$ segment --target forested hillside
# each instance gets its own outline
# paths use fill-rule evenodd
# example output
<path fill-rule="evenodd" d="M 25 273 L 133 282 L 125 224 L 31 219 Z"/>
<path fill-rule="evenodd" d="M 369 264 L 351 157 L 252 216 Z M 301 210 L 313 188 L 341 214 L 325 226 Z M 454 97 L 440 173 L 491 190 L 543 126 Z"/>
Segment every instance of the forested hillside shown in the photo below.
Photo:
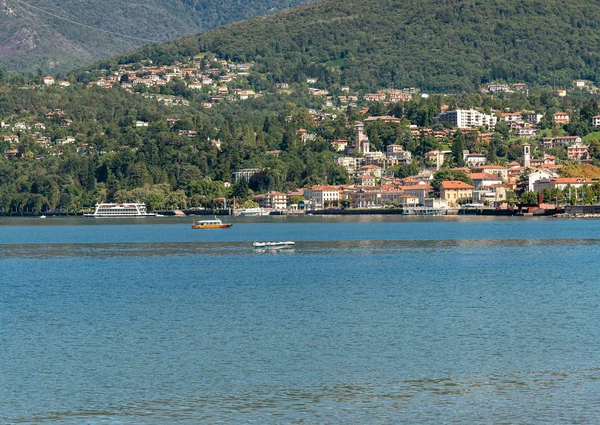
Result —
<path fill-rule="evenodd" d="M 147 202 L 152 209 L 170 208 L 178 206 L 212 206 L 215 198 L 232 194 L 223 182 L 232 180 L 232 171 L 246 167 L 268 167 L 271 171 L 250 182 L 255 191 L 300 187 L 305 185 L 346 182 L 348 176 L 344 170 L 333 163 L 334 154 L 325 140 L 321 138 L 303 146 L 295 131 L 310 124 L 311 118 L 301 106 L 312 101 L 307 96 L 296 98 L 297 104 L 287 103 L 286 98 L 273 97 L 232 104 L 206 111 L 196 110 L 196 103 L 186 108 L 166 106 L 119 88 L 107 89 L 77 85 L 67 88 L 58 87 L 22 90 L 15 86 L 0 84 L 0 119 L 6 127 L 0 130 L 4 135 L 13 134 L 19 137 L 19 144 L 0 139 L 0 210 L 4 212 L 31 210 L 40 211 L 60 207 L 74 210 L 104 200 Z M 332 135 L 335 129 L 342 136 L 349 136 L 343 119 L 326 125 Z M 278 158 L 265 152 L 282 147 L 286 150 Z M 146 122 L 148 127 L 137 127 L 136 121 Z M 18 151 L 14 157 L 7 159 L 11 149 Z M 288 114 L 296 116 L 292 121 L 285 121 Z M 35 131 L 35 123 L 44 127 Z"/>
<path fill-rule="evenodd" d="M 558 0 L 493 0 L 489 1 L 471 0 L 327 0 L 272 15 L 226 26 L 197 36 L 190 37 L 160 46 L 150 46 L 133 55 L 123 56 L 123 62 L 150 56 L 157 61 L 170 62 L 179 55 L 188 56 L 203 51 L 215 52 L 223 58 L 242 61 L 257 61 L 273 80 L 291 82 L 300 81 L 307 76 L 319 77 L 326 82 L 337 82 L 363 88 L 413 86 L 441 91 L 474 89 L 482 83 L 499 79 L 556 85 L 570 84 L 573 79 L 580 78 L 598 81 L 600 77 L 600 3 L 590 0 L 579 0 L 566 3 Z"/>
<path fill-rule="evenodd" d="M 39 71 L 54 74 L 72 70 L 106 57 L 130 50 L 153 41 L 160 42 L 199 32 L 231 22 L 269 13 L 311 0 L 133 0 L 129 1 L 113 0 L 0 0 L 0 66 L 21 72 Z M 133 37 L 127 38 L 115 34 Z"/>
<path fill-rule="evenodd" d="M 343 185 L 347 203 L 362 205 L 356 197 L 376 186 L 386 197 L 418 182 L 428 186 L 437 166 L 443 168 L 436 177 L 455 179 L 472 156 L 513 173 L 502 181 L 507 201 L 520 191 L 526 204 L 536 197 L 525 189 L 531 169 L 522 155 L 524 143 L 530 144 L 532 165 L 571 177 L 598 177 L 600 161 L 599 51 L 599 5 L 581 0 L 565 8 L 555 0 L 522 2 L 503 0 L 485 2 L 448 0 L 444 2 L 375 0 L 364 5 L 355 0 L 327 0 L 167 43 L 147 47 L 99 62 L 96 66 L 59 78 L 0 72 L 0 212 L 14 214 L 52 212 L 58 209 L 77 211 L 104 200 L 146 202 L 151 210 L 180 207 L 221 207 L 224 199 L 251 204 L 267 192 L 286 192 L 291 198 L 316 185 Z M 498 119 L 496 124 L 460 125 L 442 117 L 441 112 L 475 108 L 469 115 Z M 600 199 L 600 181 L 595 180 L 585 196 Z M 564 194 L 547 192 L 548 198 L 567 202 Z M 241 170 L 254 172 L 247 180 L 234 178 Z"/>

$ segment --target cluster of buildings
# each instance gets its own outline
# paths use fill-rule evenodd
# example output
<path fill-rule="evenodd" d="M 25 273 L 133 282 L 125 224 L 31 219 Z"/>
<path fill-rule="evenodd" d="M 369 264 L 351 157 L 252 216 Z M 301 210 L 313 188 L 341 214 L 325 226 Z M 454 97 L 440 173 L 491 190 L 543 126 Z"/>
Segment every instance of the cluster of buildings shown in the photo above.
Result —
<path fill-rule="evenodd" d="M 553 155 L 545 154 L 538 158 L 532 158 L 531 144 L 522 144 L 522 161 L 506 165 L 487 165 L 487 157 L 484 153 L 463 151 L 463 159 L 467 167 L 459 169 L 472 179 L 473 185 L 458 181 L 441 182 L 438 199 L 433 197 L 431 184 L 434 172 L 442 167 L 451 151 L 440 149 L 425 152 L 424 158 L 428 166 L 434 165 L 434 169 L 425 169 L 417 175 L 404 179 L 396 179 L 388 171 L 390 167 L 412 164 L 412 153 L 399 144 L 388 144 L 382 152 L 374 149 L 365 131 L 365 125 L 375 121 L 399 123 L 400 119 L 390 116 L 372 116 L 354 124 L 354 137 L 350 140 L 334 140 L 331 145 L 336 154 L 334 162 L 345 169 L 353 180 L 353 184 L 340 186 L 316 186 L 287 193 L 271 192 L 254 198 L 261 207 L 277 210 L 298 208 L 298 199 L 302 198 L 304 207 L 315 209 L 344 206 L 367 208 L 395 204 L 405 207 L 412 207 L 433 205 L 453 207 L 465 201 L 498 205 L 505 203 L 510 192 L 516 190 L 519 178 L 527 171 L 527 189 L 536 191 L 546 188 L 588 184 L 588 180 L 568 181 L 558 176 L 558 166 Z M 202 106 L 209 108 L 222 101 L 245 100 L 262 95 L 249 89 L 242 89 L 238 78 L 248 76 L 254 64 L 238 64 L 212 57 L 194 57 L 185 63 L 175 62 L 169 66 L 156 66 L 150 61 L 122 65 L 109 75 L 101 76 L 92 84 L 109 89 L 117 84 L 133 93 L 137 87 L 158 88 L 175 79 L 183 81 L 189 90 L 200 90 L 209 94 L 208 99 Z M 506 124 L 514 136 L 527 139 L 537 138 L 545 115 L 532 111 L 504 112 L 495 111 L 483 112 L 473 109 L 452 109 L 443 104 L 437 121 L 448 125 L 431 128 L 410 127 L 411 138 L 429 136 L 439 140 L 452 137 L 457 130 L 476 133 L 477 141 L 489 141 L 498 122 Z M 51 154 L 60 155 L 61 147 L 76 142 L 72 135 L 53 141 L 44 132 L 50 123 L 68 129 L 72 123 L 61 109 L 47 112 L 46 122 L 18 122 L 0 125 L 1 140 L 12 147 L 4 153 L 9 159 L 19 152 L 13 148 L 21 142 L 20 138 L 27 137 L 49 150 Z M 308 78 L 306 82 L 312 95 L 325 97 L 324 111 L 308 110 L 315 122 L 336 118 L 334 100 L 338 105 L 358 107 L 359 95 L 350 93 L 350 87 L 341 87 L 341 94 L 335 100 L 326 89 L 313 87 L 319 82 L 316 78 Z M 591 160 L 589 148 L 578 136 L 543 137 L 540 142 L 544 149 L 565 148 L 569 160 L 584 162 Z M 415 89 L 408 88 L 401 90 L 382 90 L 362 96 L 364 102 L 396 103 L 409 101 L 417 94 Z M 139 90 L 145 96 L 169 105 L 189 105 L 189 101 L 180 96 L 159 94 L 157 90 Z M 526 84 L 491 83 L 481 90 L 491 93 L 528 90 Z M 569 112 L 559 111 L 550 117 L 555 124 L 564 125 L 570 122 Z M 247 169 L 234 172 L 235 180 L 249 179 L 260 169 Z M 44 85 L 69 85 L 48 76 L 42 79 Z M 298 134 L 304 143 L 316 136 L 300 128 Z M 574 83 L 575 88 L 591 90 L 593 86 L 581 79 Z M 198 133 L 192 130 L 178 130 L 181 137 L 196 138 Z M 288 83 L 278 83 L 277 88 L 283 92 L 290 90 Z M 592 126 L 600 128 L 600 115 L 592 117 Z M 138 120 L 133 124 L 137 128 L 148 127 L 148 122 Z M 77 147 L 78 152 L 86 153 L 88 146 Z M 169 118 L 171 127 L 178 120 Z M 268 153 L 277 156 L 281 151 L 271 151 Z M 212 141 L 218 148 L 221 141 Z"/>
<path fill-rule="evenodd" d="M 440 183 L 439 194 L 435 193 L 432 184 L 435 170 L 424 169 L 417 175 L 401 179 L 386 174 L 384 168 L 371 165 L 362 165 L 356 170 L 353 184 L 334 186 L 314 186 L 284 193 L 280 192 L 269 192 L 265 194 L 256 195 L 254 199 L 260 207 L 276 210 L 290 210 L 303 209 L 308 211 L 332 208 L 383 208 L 390 205 L 401 207 L 408 210 L 419 207 L 440 209 L 457 207 L 461 204 L 482 204 L 500 207 L 507 205 L 515 191 L 519 189 L 534 191 L 541 191 L 545 189 L 558 189 L 563 190 L 568 187 L 575 189 L 595 183 L 595 179 L 561 178 L 558 173 L 562 165 L 556 164 L 554 156 L 545 154 L 539 158 L 531 158 L 531 145 L 526 143 L 522 145 L 522 155 L 521 162 L 514 161 L 506 165 L 477 164 L 452 170 L 464 172 L 470 179 L 472 184 L 457 180 L 444 181 Z M 236 172 L 236 178 L 250 179 L 260 169 L 247 169 Z M 365 139 L 360 143 L 361 130 L 359 122 L 356 133 L 357 138 L 350 148 L 364 149 Z M 525 187 L 520 186 L 525 178 Z"/>
<path fill-rule="evenodd" d="M 431 190 L 430 185 L 424 184 L 403 187 L 399 181 L 382 186 L 380 185 L 375 187 L 355 185 L 325 186 L 313 186 L 309 188 L 303 188 L 285 193 L 272 191 L 265 194 L 255 195 L 254 200 L 260 207 L 277 211 L 294 210 L 302 210 L 309 211 L 325 209 L 346 207 L 355 208 L 381 208 L 387 205 L 396 205 L 406 208 L 412 208 L 423 204 L 427 195 Z"/>
<path fill-rule="evenodd" d="M 344 167 L 350 176 L 353 176 L 358 182 L 365 181 L 371 186 L 371 175 L 381 177 L 383 170 L 390 167 L 398 165 L 406 165 L 412 163 L 412 153 L 404 150 L 402 145 L 396 144 L 387 145 L 385 152 L 372 150 L 368 137 L 365 133 L 365 124 L 362 122 L 357 122 L 354 127 L 354 141 L 340 140 L 332 142 L 332 147 L 340 155 L 334 157 L 335 164 Z M 385 121 L 390 119 L 394 120 L 397 118 L 389 117 L 371 117 L 366 120 L 381 119 Z M 370 174 L 364 174 L 367 170 Z"/>
<path fill-rule="evenodd" d="M 93 84 L 105 88 L 110 88 L 117 84 L 131 92 L 138 86 L 153 88 L 164 86 L 176 78 L 184 81 L 189 90 L 204 90 L 211 94 L 207 102 L 202 103 L 204 107 L 209 108 L 215 103 L 226 100 L 228 101 L 243 100 L 260 95 L 249 89 L 234 88 L 235 82 L 239 77 L 248 75 L 254 64 L 244 63 L 240 64 L 218 59 L 213 56 L 209 58 L 198 57 L 190 58 L 188 63 L 175 62 L 169 66 L 154 66 L 151 61 L 143 61 L 139 64 L 123 64 L 110 75 L 98 77 Z M 189 102 L 180 96 L 170 96 L 159 94 L 145 93 L 146 96 L 168 105 L 179 105 L 188 106 Z"/>
<path fill-rule="evenodd" d="M 519 83 L 511 84 L 500 82 L 493 82 L 479 88 L 482 93 L 489 93 L 493 94 L 502 92 L 507 93 L 513 93 L 528 90 L 528 85 L 524 83 Z M 573 89 L 577 89 L 587 91 L 591 93 L 597 93 L 599 89 L 594 84 L 592 81 L 582 79 L 573 81 Z M 567 89 L 556 89 L 555 92 L 561 97 L 566 96 Z"/>
<path fill-rule="evenodd" d="M 65 118 L 66 112 L 60 109 L 47 112 L 45 116 L 46 122 L 28 121 L 18 121 L 13 123 L 5 122 L 0 122 L 0 127 L 1 141 L 10 146 L 8 149 L 5 149 L 4 156 L 9 159 L 14 158 L 19 152 L 17 147 L 26 140 L 32 143 L 36 143 L 43 148 L 48 150 L 47 155 L 56 156 L 62 155 L 62 146 L 75 143 L 75 137 L 68 135 L 64 137 L 52 139 L 47 132 L 48 126 L 55 126 L 66 130 L 73 124 L 72 120 Z M 78 152 L 84 152 L 87 145 L 78 147 Z M 35 159 L 43 159 L 46 155 L 37 155 Z"/>
<path fill-rule="evenodd" d="M 363 100 L 370 102 L 392 103 L 407 102 L 411 100 L 413 96 L 416 92 L 416 88 L 405 88 L 402 90 L 389 89 L 385 90 L 380 90 L 376 93 L 368 93 L 363 96 Z"/>
<path fill-rule="evenodd" d="M 466 110 L 458 109 L 449 111 L 444 104 L 441 114 L 436 118 L 440 122 L 446 122 L 459 129 L 463 132 L 468 132 L 483 127 L 490 131 L 494 129 L 497 123 L 501 122 L 507 125 L 513 135 L 520 138 L 530 139 L 535 138 L 539 135 L 540 125 L 544 115 L 533 111 L 527 111 L 499 113 L 497 117 L 495 113 L 486 114 L 472 109 Z M 569 160 L 584 163 L 592 160 L 589 150 L 589 145 L 584 144 L 580 136 L 556 136 L 541 138 L 541 146 L 546 149 L 551 149 L 557 147 L 565 149 Z M 474 165 L 486 163 L 485 154 L 465 152 L 463 159 L 467 164 Z M 559 111 L 552 114 L 552 121 L 561 126 L 570 123 L 570 116 L 567 112 Z M 592 117 L 592 127 L 600 127 L 600 115 Z M 489 139 L 492 133 L 479 133 L 478 138 Z M 448 137 L 452 134 L 447 136 L 439 132 L 434 137 Z"/>

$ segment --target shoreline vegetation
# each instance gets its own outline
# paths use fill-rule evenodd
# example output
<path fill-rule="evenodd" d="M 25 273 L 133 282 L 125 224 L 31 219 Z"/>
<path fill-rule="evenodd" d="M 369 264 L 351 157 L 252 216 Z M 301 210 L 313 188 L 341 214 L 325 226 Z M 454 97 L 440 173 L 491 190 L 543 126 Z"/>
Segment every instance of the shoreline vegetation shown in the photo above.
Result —
<path fill-rule="evenodd" d="M 362 209 L 338 209 L 316 210 L 304 212 L 293 211 L 287 212 L 273 211 L 260 217 L 278 217 L 282 216 L 289 217 L 332 216 L 388 216 L 419 217 L 483 216 L 492 217 L 548 217 L 571 218 L 600 218 L 600 213 L 582 212 L 570 212 L 561 207 L 551 208 L 539 208 L 535 206 L 526 206 L 521 208 L 509 209 L 499 209 L 486 207 L 480 208 L 460 208 L 448 209 L 431 213 L 421 213 L 399 209 L 380 208 Z M 234 212 L 225 210 L 173 210 L 171 211 L 160 211 L 158 217 L 187 217 L 210 216 L 240 216 L 239 211 Z M 0 214 L 0 218 L 74 217 L 83 217 L 87 211 L 80 211 L 76 212 L 46 212 L 42 214 L 33 213 L 13 214 Z"/>
<path fill-rule="evenodd" d="M 260 51 L 253 48 L 253 37 L 238 45 L 228 45 L 243 34 L 263 33 L 261 23 L 290 18 L 308 26 L 297 27 L 300 43 L 310 28 L 331 29 L 337 43 L 347 44 L 365 32 L 362 23 L 375 12 L 390 11 L 386 24 L 398 24 L 406 11 L 388 0 L 361 18 L 359 12 L 365 5 L 330 1 L 263 18 L 169 44 L 148 47 L 67 76 L 21 75 L 0 70 L 0 210 L 18 214 L 80 211 L 98 202 L 144 202 L 149 211 L 201 208 L 209 210 L 245 208 L 325 210 L 332 207 L 353 215 L 351 208 L 396 208 L 404 211 L 431 205 L 436 209 L 455 208 L 461 205 L 484 205 L 501 210 L 547 202 L 551 205 L 595 204 L 600 202 L 600 87 L 595 76 L 596 60 L 548 82 L 522 69 L 516 73 L 493 71 L 476 79 L 467 77 L 474 69 L 429 64 L 422 69 L 439 73 L 415 79 L 420 66 L 399 75 L 405 61 L 396 62 L 396 53 L 411 53 L 398 48 L 395 41 L 413 39 L 403 32 L 378 40 L 368 52 L 354 43 L 338 58 L 323 58 L 310 43 L 291 45 L 281 29 L 268 28 L 283 33 Z M 303 16 L 321 10 L 327 3 L 356 18 L 345 34 L 337 34 L 339 24 L 314 23 Z M 463 12 L 449 8 L 447 18 L 456 22 L 456 31 L 472 33 L 472 24 L 485 25 L 485 20 L 465 21 Z M 362 67 L 382 60 L 393 68 L 389 76 Z M 513 6 L 503 12 L 522 19 L 521 5 L 505 2 Z M 492 38 L 516 29 L 499 25 Z M 545 45 L 526 51 L 546 56 Z M 502 50 L 494 40 L 486 40 L 497 54 Z M 472 12 L 483 13 L 488 6 L 478 3 Z M 461 79 L 452 78 L 453 69 L 463 69 Z M 431 86 L 426 82 L 431 79 L 449 85 Z M 579 24 L 585 29 L 596 23 L 583 20 Z M 485 19 L 501 18 L 495 9 Z M 485 64 L 503 63 L 499 55 Z M 549 16 L 559 20 L 564 9 Z M 372 61 L 358 60 L 366 54 Z M 527 6 L 527 14 L 536 12 Z M 285 53 L 296 52 L 291 59 Z"/>

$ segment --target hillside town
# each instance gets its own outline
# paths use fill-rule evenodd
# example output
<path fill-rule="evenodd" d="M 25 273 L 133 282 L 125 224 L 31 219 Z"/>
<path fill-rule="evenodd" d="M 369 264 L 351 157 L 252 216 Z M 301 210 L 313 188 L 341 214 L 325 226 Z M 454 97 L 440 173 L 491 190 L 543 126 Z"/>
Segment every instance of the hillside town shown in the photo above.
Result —
<path fill-rule="evenodd" d="M 43 77 L 40 84 L 21 88 L 25 90 L 67 90 L 74 85 L 109 90 L 120 90 L 172 107 L 172 114 L 161 123 L 142 117 L 133 118 L 127 126 L 139 135 L 149 134 L 149 127 L 162 125 L 188 142 L 193 150 L 199 135 L 198 128 L 178 128 L 178 123 L 191 103 L 210 110 L 234 102 L 249 102 L 265 96 L 283 95 L 293 99 L 301 93 L 308 95 L 312 106 L 304 109 L 306 127 L 294 128 L 295 136 L 304 146 L 318 140 L 328 143 L 334 165 L 344 170 L 347 176 L 342 183 L 292 188 L 286 192 L 270 190 L 251 194 L 246 205 L 259 207 L 269 211 L 304 212 L 328 209 L 353 209 L 398 208 L 411 213 L 452 209 L 464 204 L 508 208 L 518 203 L 523 193 L 573 190 L 568 199 L 556 195 L 554 201 L 571 202 L 580 198 L 588 200 L 578 189 L 595 184 L 599 176 L 567 177 L 560 172 L 565 166 L 592 165 L 600 158 L 600 114 L 596 103 L 586 125 L 591 131 L 584 135 L 569 134 L 572 113 L 581 121 L 583 111 L 476 108 L 442 103 L 452 95 L 427 94 L 413 88 L 379 90 L 375 92 L 357 92 L 348 86 L 326 87 L 316 78 L 307 78 L 305 84 L 276 83 L 268 90 L 255 90 L 250 83 L 256 76 L 253 63 L 240 63 L 219 59 L 213 55 L 200 55 L 171 65 L 154 65 L 149 61 L 119 65 L 116 69 L 96 70 L 92 81 L 82 82 Z M 0 124 L 3 157 L 10 161 L 37 160 L 62 156 L 66 150 L 81 157 L 115 153 L 114 149 L 100 150 L 79 132 L 76 113 L 67 109 L 52 109 L 39 116 L 5 116 Z M 481 96 L 493 100 L 494 96 L 528 95 L 529 87 L 525 84 L 493 83 L 481 88 Z M 231 179 L 221 181 L 225 187 L 232 187 L 243 180 L 251 186 L 255 175 L 268 173 L 268 166 L 231 169 Z M 432 99 L 440 104 L 426 126 L 408 117 L 406 111 Z M 570 89 L 553 90 L 553 94 L 558 100 L 570 93 L 585 93 L 591 97 L 599 90 L 588 81 L 577 80 Z M 342 119 L 347 138 L 330 137 L 322 129 Z M 453 174 L 446 180 L 433 184 L 437 173 L 449 169 Z M 266 151 L 267 155 L 276 158 L 283 152 L 281 148 Z M 220 152 L 222 141 L 217 137 L 208 140 Z M 496 154 L 502 145 L 506 151 L 502 157 Z M 122 146 L 118 149 L 137 151 L 135 147 Z M 295 116 L 289 115 L 285 120 L 293 124 Z"/>

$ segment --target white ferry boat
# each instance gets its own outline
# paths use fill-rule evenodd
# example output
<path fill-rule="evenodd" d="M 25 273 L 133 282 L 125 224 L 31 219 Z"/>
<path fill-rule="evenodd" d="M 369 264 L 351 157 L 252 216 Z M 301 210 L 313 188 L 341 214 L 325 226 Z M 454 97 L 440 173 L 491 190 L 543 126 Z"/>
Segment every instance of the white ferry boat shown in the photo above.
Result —
<path fill-rule="evenodd" d="M 269 215 L 269 211 L 266 211 L 262 208 L 256 207 L 258 208 L 247 208 L 240 211 L 239 214 L 241 216 L 264 216 Z"/>
<path fill-rule="evenodd" d="M 105 218 L 139 218 L 156 216 L 156 214 L 147 212 L 145 204 L 133 203 L 99 203 L 101 204 L 96 204 L 94 213 L 84 214 L 84 217 Z"/>

